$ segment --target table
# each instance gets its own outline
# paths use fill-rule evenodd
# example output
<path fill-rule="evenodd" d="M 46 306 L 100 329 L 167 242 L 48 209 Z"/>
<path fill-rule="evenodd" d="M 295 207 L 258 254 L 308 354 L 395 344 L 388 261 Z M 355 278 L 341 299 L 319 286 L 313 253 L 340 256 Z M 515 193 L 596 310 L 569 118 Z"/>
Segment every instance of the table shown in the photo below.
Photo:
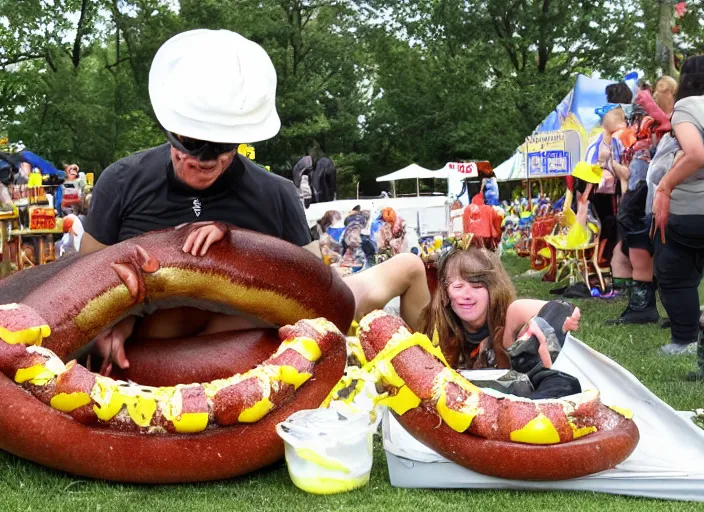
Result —
<path fill-rule="evenodd" d="M 44 264 L 55 260 L 54 241 L 54 235 L 63 235 L 63 229 L 56 229 L 35 230 L 26 229 L 16 230 L 10 230 L 10 237 L 18 237 L 18 268 L 21 269 L 24 267 L 21 257 L 22 237 L 38 237 L 38 255 L 37 253 L 38 264 Z"/>

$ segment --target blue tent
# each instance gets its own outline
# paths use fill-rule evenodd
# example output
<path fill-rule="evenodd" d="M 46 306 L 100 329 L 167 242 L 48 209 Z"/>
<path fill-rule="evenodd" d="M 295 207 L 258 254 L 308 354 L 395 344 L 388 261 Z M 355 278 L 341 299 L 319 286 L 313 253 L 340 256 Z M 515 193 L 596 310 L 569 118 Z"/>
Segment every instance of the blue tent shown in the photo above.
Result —
<path fill-rule="evenodd" d="M 38 168 L 43 175 L 60 175 L 61 171 L 57 169 L 49 162 L 28 150 L 24 150 L 16 154 L 16 157 L 19 161 L 29 163 L 34 168 Z"/>
<path fill-rule="evenodd" d="M 607 102 L 605 91 L 606 86 L 616 82 L 614 81 L 588 77 L 579 73 L 573 88 L 549 115 L 542 122 L 534 131 L 533 134 L 555 131 L 568 127 L 581 133 L 583 137 L 583 151 L 586 150 L 587 139 L 600 122 L 599 116 L 595 113 L 595 109 L 604 106 Z M 525 159 L 522 150 L 518 147 L 515 154 L 505 162 L 496 167 L 494 171 L 499 181 L 525 179 L 526 174 Z M 623 79 L 633 88 L 637 81 L 637 74 L 631 73 Z"/>

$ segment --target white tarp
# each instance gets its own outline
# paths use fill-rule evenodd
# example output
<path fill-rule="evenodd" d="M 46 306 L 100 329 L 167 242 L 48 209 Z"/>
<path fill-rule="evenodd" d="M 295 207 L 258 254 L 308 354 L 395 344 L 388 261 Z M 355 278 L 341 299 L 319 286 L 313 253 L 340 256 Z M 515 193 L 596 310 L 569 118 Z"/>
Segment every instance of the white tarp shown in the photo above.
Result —
<path fill-rule="evenodd" d="M 402 180 L 407 179 L 427 179 L 431 178 L 438 179 L 447 179 L 448 175 L 447 170 L 443 169 L 433 171 L 420 166 L 414 163 L 413 163 L 408 166 L 392 173 L 375 178 L 377 182 Z"/>
<path fill-rule="evenodd" d="M 569 335 L 555 367 L 578 377 L 584 389 L 600 389 L 603 403 L 622 406 L 632 410 L 640 432 L 640 442 L 632 455 L 616 468 L 597 474 L 571 480 L 547 482 L 508 480 L 482 475 L 450 462 L 414 439 L 389 415 L 384 419 L 383 438 L 392 485 L 400 487 L 427 488 L 458 488 L 552 490 L 580 490 L 656 498 L 695 501 L 704 501 L 704 432 L 691 421 L 689 413 L 679 413 L 662 401 L 638 381 L 636 377 L 613 361 Z"/>

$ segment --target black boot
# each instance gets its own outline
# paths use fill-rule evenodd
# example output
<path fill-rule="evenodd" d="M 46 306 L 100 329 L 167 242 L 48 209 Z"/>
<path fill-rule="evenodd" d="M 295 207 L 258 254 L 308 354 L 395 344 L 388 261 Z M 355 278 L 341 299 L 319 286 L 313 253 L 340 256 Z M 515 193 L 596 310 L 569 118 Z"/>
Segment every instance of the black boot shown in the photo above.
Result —
<path fill-rule="evenodd" d="M 654 283 L 638 281 L 633 281 L 633 287 L 626 310 L 616 319 L 605 321 L 606 325 L 658 323 L 659 319 L 656 304 L 656 289 Z"/>
<path fill-rule="evenodd" d="M 697 345 L 697 359 L 698 369 L 695 371 L 689 373 L 685 378 L 686 380 L 691 381 L 704 381 L 704 345 L 703 338 L 701 332 L 700 332 Z"/>

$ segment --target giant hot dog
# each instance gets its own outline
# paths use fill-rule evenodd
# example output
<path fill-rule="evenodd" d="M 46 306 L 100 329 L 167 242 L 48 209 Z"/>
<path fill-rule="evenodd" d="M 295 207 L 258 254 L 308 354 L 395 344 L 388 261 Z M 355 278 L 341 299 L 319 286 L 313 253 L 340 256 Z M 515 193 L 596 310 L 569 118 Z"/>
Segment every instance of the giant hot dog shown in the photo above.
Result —
<path fill-rule="evenodd" d="M 448 367 L 436 347 L 432 347 L 427 337 L 411 333 L 401 319 L 376 311 L 361 320 L 359 336 L 365 359 L 382 367 L 381 374 L 389 392 L 403 400 L 396 415 L 401 424 L 415 437 L 450 460 L 478 472 L 503 478 L 533 480 L 559 480 L 579 477 L 612 468 L 627 458 L 635 448 L 639 439 L 638 429 L 632 420 L 601 403 L 596 392 L 588 392 L 561 399 L 535 401 L 485 393 Z"/>
<path fill-rule="evenodd" d="M 77 260 L 23 298 L 22 304 L 0 307 L 0 401 L 0 447 L 19 456 L 75 474 L 129 482 L 182 482 L 226 478 L 251 471 L 278 460 L 284 451 L 273 426 L 299 409 L 317 407 L 342 374 L 346 355 L 343 337 L 338 329 L 347 330 L 353 316 L 354 302 L 351 293 L 336 275 L 306 251 L 276 239 L 234 228 L 224 240 L 213 245 L 204 259 L 184 254 L 180 249 L 190 228 L 167 230 L 127 241 Z M 139 314 L 158 306 L 190 305 L 226 312 L 234 309 L 273 325 L 297 324 L 280 329 L 281 346 L 252 370 L 203 383 L 187 383 L 165 388 L 152 388 L 96 376 L 74 362 L 64 363 L 62 359 L 90 341 L 95 335 L 127 314 Z M 296 322 L 323 316 L 332 322 L 320 320 Z"/>

